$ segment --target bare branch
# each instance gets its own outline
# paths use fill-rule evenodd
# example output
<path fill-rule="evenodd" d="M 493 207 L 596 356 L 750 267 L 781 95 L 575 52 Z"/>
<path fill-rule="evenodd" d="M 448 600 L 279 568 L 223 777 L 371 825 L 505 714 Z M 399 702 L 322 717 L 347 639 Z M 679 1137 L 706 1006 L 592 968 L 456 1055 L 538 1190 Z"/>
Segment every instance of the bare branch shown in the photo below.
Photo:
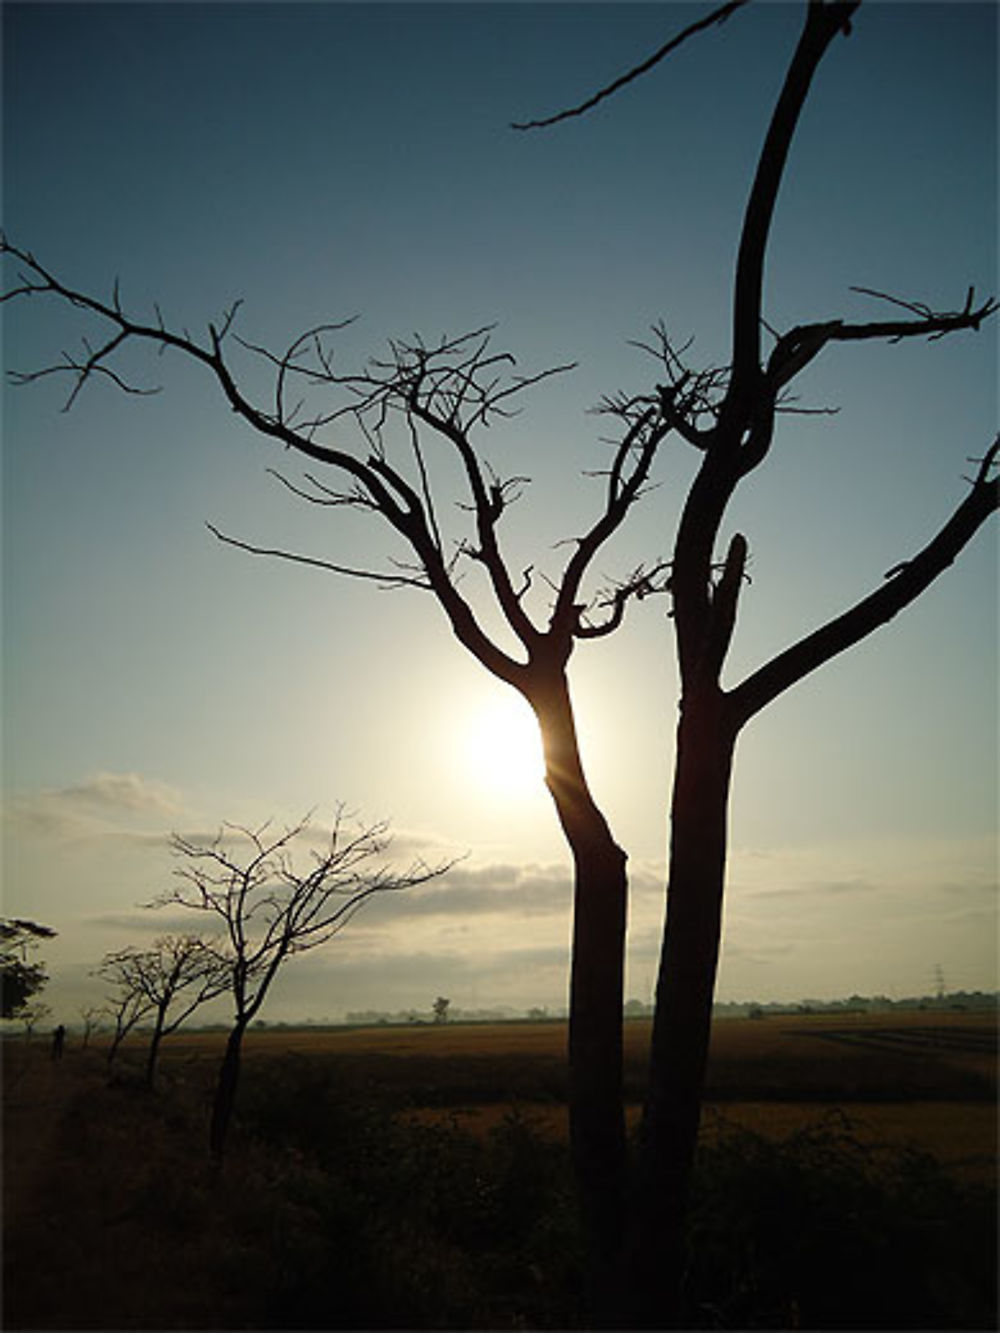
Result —
<path fill-rule="evenodd" d="M 276 558 L 325 570 L 346 576 L 374 582 L 386 589 L 407 586 L 431 591 L 431 584 L 426 577 L 410 577 L 398 574 L 383 573 L 343 566 L 321 559 L 279 549 L 257 546 L 226 535 L 207 521 L 206 526 L 219 541 L 252 554 Z"/>
<path fill-rule="evenodd" d="M 733 305 L 732 374 L 725 411 L 736 419 L 729 444 L 734 448 L 746 427 L 747 402 L 755 392 L 760 373 L 760 330 L 762 326 L 762 290 L 764 261 L 777 196 L 800 115 L 817 68 L 832 40 L 840 32 L 849 32 L 851 18 L 861 0 L 832 0 L 808 4 L 805 24 L 790 63 L 766 135 L 743 220 L 737 258 Z"/>
<path fill-rule="evenodd" d="M 895 342 L 910 338 L 926 338 L 934 340 L 959 331 L 978 330 L 983 321 L 995 314 L 1000 307 L 992 297 L 975 306 L 973 289 L 969 288 L 965 305 L 959 310 L 939 312 L 924 304 L 905 300 L 865 288 L 851 289 L 911 311 L 916 317 L 912 319 L 877 321 L 855 324 L 840 320 L 797 326 L 778 338 L 767 362 L 766 379 L 772 391 L 787 384 L 807 366 L 829 343 L 880 340 Z"/>
<path fill-rule="evenodd" d="M 574 637 L 579 637 L 581 608 L 578 599 L 583 578 L 596 554 L 619 528 L 644 490 L 659 446 L 671 428 L 670 420 L 662 414 L 657 404 L 620 412 L 628 426 L 618 445 L 608 477 L 607 497 L 604 512 L 578 542 L 565 568 L 550 621 L 550 633 L 561 636 L 567 644 Z M 620 614 L 613 620 L 616 626 L 622 618 Z"/>
<path fill-rule="evenodd" d="M 625 579 L 612 584 L 595 598 L 590 608 L 580 611 L 574 637 L 581 639 L 595 639 L 610 634 L 621 624 L 628 602 L 632 600 L 642 601 L 647 597 L 669 592 L 670 578 L 665 576 L 670 569 L 670 562 L 660 562 L 649 568 L 640 565 Z M 594 623 L 588 618 L 592 611 L 598 609 L 610 612 L 600 623 Z"/>
<path fill-rule="evenodd" d="M 104 376 L 123 392 L 135 396 L 151 396 L 161 391 L 160 386 L 143 387 L 129 383 L 117 371 L 103 364 L 104 359 L 114 354 L 127 336 L 126 332 L 121 331 L 95 351 L 84 338 L 83 343 L 86 356 L 82 358 L 64 350 L 62 363 L 31 372 L 8 371 L 8 375 L 12 383 L 20 387 L 53 375 L 72 374 L 75 382 L 62 410 L 68 413 L 86 382 L 96 375 Z"/>
<path fill-rule="evenodd" d="M 708 27 L 723 23 L 734 12 L 745 4 L 748 0 L 729 0 L 729 2 L 692 24 L 665 44 L 651 56 L 578 105 L 543 119 L 512 123 L 511 128 L 521 131 L 551 126 L 564 120 L 582 115 L 625 86 L 649 71 L 684 42 L 687 38 Z"/>
<path fill-rule="evenodd" d="M 705 658 L 704 669 L 713 679 L 717 678 L 729 649 L 735 626 L 739 595 L 744 581 L 748 552 L 747 542 L 743 534 L 737 533 L 731 539 L 720 577 L 714 588 L 711 605 L 711 624 L 705 647 Z"/>
<path fill-rule="evenodd" d="M 656 401 L 670 429 L 676 430 L 686 441 L 702 451 L 712 442 L 714 428 L 718 422 L 720 407 L 728 387 L 730 376 L 729 367 L 711 366 L 696 372 L 682 359 L 693 344 L 693 338 L 676 348 L 664 324 L 660 320 L 652 329 L 653 341 L 633 340 L 631 344 L 654 359 L 666 377 L 666 382 L 655 385 Z"/>
<path fill-rule="evenodd" d="M 175 873 L 178 883 L 153 903 L 154 907 L 172 903 L 216 915 L 225 924 L 228 936 L 228 987 L 232 990 L 238 1023 L 245 1024 L 260 1008 L 276 972 L 286 958 L 325 943 L 343 928 L 361 906 L 377 893 L 402 891 L 441 875 L 456 862 L 451 861 L 432 867 L 416 861 L 403 873 L 376 862 L 388 848 L 387 823 L 380 822 L 348 832 L 344 810 L 339 807 L 324 849 L 312 853 L 313 868 L 299 871 L 293 862 L 292 848 L 310 823 L 309 815 L 281 833 L 271 832 L 269 821 L 257 829 L 225 823 L 211 843 L 205 844 L 174 833 L 170 845 L 181 863 Z"/>
<path fill-rule="evenodd" d="M 885 624 L 919 596 L 951 564 L 993 512 L 1000 508 L 1000 478 L 994 475 L 1000 446 L 999 435 L 984 455 L 970 490 L 938 533 L 917 555 L 891 568 L 883 585 L 850 609 L 788 648 L 749 676 L 729 693 L 729 705 L 737 728 L 790 687 Z"/>

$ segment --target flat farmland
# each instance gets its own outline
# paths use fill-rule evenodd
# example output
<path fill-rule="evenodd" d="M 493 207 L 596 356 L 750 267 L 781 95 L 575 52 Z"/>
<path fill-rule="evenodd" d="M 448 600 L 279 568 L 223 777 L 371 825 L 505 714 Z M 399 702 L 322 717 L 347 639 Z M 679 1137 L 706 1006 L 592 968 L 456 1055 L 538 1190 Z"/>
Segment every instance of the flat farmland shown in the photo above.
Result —
<path fill-rule="evenodd" d="M 565 1025 L 553 1022 L 360 1028 L 264 1028 L 250 1033 L 225 1171 L 208 1168 L 206 1121 L 226 1033 L 179 1033 L 164 1042 L 156 1090 L 143 1087 L 146 1036 L 128 1038 L 109 1078 L 103 1041 L 68 1042 L 63 1060 L 52 1061 L 45 1040 L 4 1042 L 4 1326 L 23 1329 L 290 1328 L 580 1328 L 577 1234 L 567 1151 Z M 693 1327 L 995 1327 L 996 1022 L 993 1015 L 916 1013 L 904 1015 L 800 1015 L 717 1022 L 702 1127 L 706 1143 L 692 1224 L 699 1267 L 692 1274 Z M 626 1025 L 626 1088 L 631 1123 L 638 1117 L 650 1024 L 637 1020 Z M 892 1311 L 882 1324 L 867 1321 L 888 1300 Z"/>
<path fill-rule="evenodd" d="M 912 1145 L 979 1179 L 995 1176 L 997 1148 L 997 1022 L 994 1013 L 909 1011 L 904 1013 L 771 1015 L 763 1019 L 719 1019 L 713 1030 L 703 1131 L 707 1137 L 730 1124 L 782 1138 L 835 1111 L 842 1112 L 861 1141 Z M 333 1061 L 346 1094 L 382 1102 L 400 1114 L 425 1122 L 447 1120 L 474 1131 L 489 1131 L 514 1109 L 554 1135 L 566 1134 L 566 1025 L 557 1022 L 487 1024 L 456 1023 L 356 1028 L 282 1028 L 254 1030 L 246 1040 L 248 1078 L 255 1065 Z M 649 1020 L 632 1020 L 625 1025 L 625 1084 L 630 1124 L 638 1120 L 650 1034 Z M 222 1053 L 223 1034 L 178 1035 L 165 1050 L 166 1067 L 212 1059 Z"/>

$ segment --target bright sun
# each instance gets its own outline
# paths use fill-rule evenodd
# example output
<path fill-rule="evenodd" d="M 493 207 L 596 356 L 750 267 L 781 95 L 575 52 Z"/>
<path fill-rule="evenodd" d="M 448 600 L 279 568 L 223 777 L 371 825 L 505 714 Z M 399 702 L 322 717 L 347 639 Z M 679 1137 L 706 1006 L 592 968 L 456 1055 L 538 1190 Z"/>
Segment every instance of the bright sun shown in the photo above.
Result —
<path fill-rule="evenodd" d="M 528 705 L 515 693 L 496 695 L 490 702 L 469 713 L 461 734 L 461 770 L 468 779 L 483 785 L 494 795 L 512 798 L 537 793 L 543 780 L 544 766 L 537 724 Z"/>

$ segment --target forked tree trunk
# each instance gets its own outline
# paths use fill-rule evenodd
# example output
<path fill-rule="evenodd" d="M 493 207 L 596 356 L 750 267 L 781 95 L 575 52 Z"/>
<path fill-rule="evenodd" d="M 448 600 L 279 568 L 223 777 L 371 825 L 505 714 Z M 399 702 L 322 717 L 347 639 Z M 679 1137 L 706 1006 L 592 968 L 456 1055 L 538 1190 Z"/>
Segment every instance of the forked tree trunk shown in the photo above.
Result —
<path fill-rule="evenodd" d="M 624 1233 L 626 1168 L 624 1113 L 622 1097 L 622 1009 L 627 896 L 626 855 L 613 839 L 606 820 L 591 796 L 582 768 L 566 679 L 561 675 L 534 689 L 530 698 L 542 732 L 548 786 L 574 860 L 574 898 L 569 1030 L 569 1100 L 571 1148 L 588 1248 L 589 1309 L 595 1323 L 607 1323 L 613 1318 L 617 1266 Z"/>
<path fill-rule="evenodd" d="M 225 1142 L 235 1102 L 241 1064 L 241 1050 L 243 1037 L 247 1026 L 246 1021 L 237 1020 L 229 1035 L 223 1060 L 220 1068 L 210 1123 L 210 1153 L 215 1163 L 221 1163 L 224 1154 Z"/>
<path fill-rule="evenodd" d="M 677 733 L 677 753 L 671 813 L 671 839 L 666 923 L 658 977 L 647 1095 L 644 1111 L 631 1231 L 629 1300 L 631 1307 L 625 1322 L 639 1328 L 676 1326 L 684 1271 L 684 1218 L 697 1142 L 720 942 L 727 845 L 728 800 L 735 736 L 722 693 L 714 685 L 685 701 Z"/>

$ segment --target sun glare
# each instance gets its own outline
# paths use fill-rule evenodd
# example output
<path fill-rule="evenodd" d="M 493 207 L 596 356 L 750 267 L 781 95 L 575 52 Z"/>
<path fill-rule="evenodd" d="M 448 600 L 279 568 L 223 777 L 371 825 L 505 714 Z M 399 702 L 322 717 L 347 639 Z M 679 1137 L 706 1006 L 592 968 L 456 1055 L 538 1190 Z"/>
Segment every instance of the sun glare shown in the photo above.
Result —
<path fill-rule="evenodd" d="M 512 692 L 494 698 L 468 715 L 461 737 L 461 765 L 463 780 L 475 781 L 494 795 L 510 798 L 536 794 L 543 780 L 544 766 L 537 724 L 527 704 Z"/>

